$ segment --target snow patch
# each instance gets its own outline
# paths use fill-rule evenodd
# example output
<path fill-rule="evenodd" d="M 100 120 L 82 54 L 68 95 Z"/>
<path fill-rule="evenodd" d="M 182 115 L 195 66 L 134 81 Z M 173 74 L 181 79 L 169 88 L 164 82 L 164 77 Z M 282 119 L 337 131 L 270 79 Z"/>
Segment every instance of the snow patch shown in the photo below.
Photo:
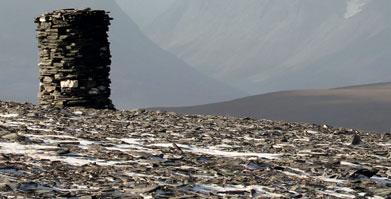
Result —
<path fill-rule="evenodd" d="M 295 147 L 295 145 L 286 143 L 282 143 L 280 144 L 276 144 L 271 147 L 275 148 L 279 148 L 279 149 L 287 147 Z"/>
<path fill-rule="evenodd" d="M 57 147 L 53 146 L 32 145 L 22 145 L 16 142 L 12 143 L 1 142 L 0 145 L 0 153 L 7 154 L 28 154 L 26 155 L 38 153 L 43 150 L 57 149 Z"/>
<path fill-rule="evenodd" d="M 343 184 L 347 181 L 333 178 L 330 178 L 322 176 L 312 176 L 306 172 L 302 170 L 297 168 L 287 167 L 285 168 L 287 169 L 295 172 L 297 173 L 295 173 L 288 171 L 281 171 L 286 175 L 291 176 L 304 179 L 309 178 L 311 178 L 323 181 L 324 182 L 335 183 L 339 184 Z"/>
<path fill-rule="evenodd" d="M 308 178 L 308 176 L 303 174 L 298 174 L 291 172 L 287 171 L 283 171 L 282 173 L 288 176 L 290 176 L 304 179 L 307 178 Z"/>
<path fill-rule="evenodd" d="M 169 177 L 160 176 L 156 175 L 150 175 L 139 173 L 131 172 L 127 172 L 126 174 L 131 177 L 138 178 L 143 178 L 158 179 L 169 179 Z"/>
<path fill-rule="evenodd" d="M 371 0 L 348 0 L 347 3 L 346 11 L 343 18 L 348 19 L 354 16 L 362 11 L 363 11 L 364 6 L 368 4 Z"/>
<path fill-rule="evenodd" d="M 321 176 L 322 177 L 315 177 L 316 179 L 326 182 L 341 184 L 347 183 L 346 182 L 346 180 L 342 180 L 334 178 L 329 178 Z"/>
<path fill-rule="evenodd" d="M 17 117 L 20 115 L 18 114 L 0 114 L 0 117 L 7 118 L 12 118 Z"/>
<path fill-rule="evenodd" d="M 256 192 L 251 196 L 254 197 L 262 197 L 281 198 L 285 196 L 279 194 L 273 193 L 273 189 L 267 187 L 255 185 L 251 186 L 235 185 L 227 185 L 223 187 L 218 185 L 213 184 L 209 185 L 203 184 L 197 184 L 199 185 L 195 185 L 189 190 L 191 191 L 199 193 L 208 195 L 211 194 L 216 194 L 222 196 L 226 195 L 226 193 L 239 192 Z"/>
<path fill-rule="evenodd" d="M 233 147 L 225 144 L 221 145 L 211 146 L 207 148 L 202 148 L 192 145 L 177 144 L 183 151 L 192 153 L 228 157 L 255 157 L 268 159 L 272 160 L 273 159 L 280 159 L 278 158 L 284 154 L 259 153 L 247 152 L 223 151 L 218 149 L 224 148 L 228 148 Z M 110 138 L 105 139 L 112 140 L 119 140 L 124 142 L 127 144 L 120 144 L 113 147 L 107 147 L 108 150 L 114 150 L 127 151 L 132 149 L 136 149 L 141 150 L 145 152 L 157 152 L 149 147 L 158 147 L 167 148 L 174 147 L 173 143 L 163 143 L 147 144 L 143 144 L 143 141 L 141 139 L 127 138 L 120 139 Z"/>
<path fill-rule="evenodd" d="M 83 115 L 83 112 L 81 111 L 76 111 L 74 112 L 73 113 L 73 114 L 78 115 Z"/>
<path fill-rule="evenodd" d="M 310 134 L 319 134 L 319 132 L 318 131 L 310 130 L 305 131 Z"/>
<path fill-rule="evenodd" d="M 56 155 L 55 150 L 59 148 L 55 146 L 33 145 L 23 145 L 15 142 L 13 143 L 0 142 L 0 153 L 7 154 L 16 154 L 25 155 L 38 160 L 42 160 L 59 161 L 64 162 L 70 165 L 76 166 L 80 166 L 92 163 L 95 163 L 102 166 L 114 166 L 118 164 L 137 163 L 136 161 L 111 161 L 99 159 L 94 158 L 80 157 L 60 156 Z"/>
<path fill-rule="evenodd" d="M 325 190 L 327 191 L 319 191 L 319 193 L 326 195 L 332 196 L 338 198 L 352 198 L 352 199 L 356 198 L 356 196 L 348 193 L 339 193 L 335 191 L 329 190 Z"/>
<path fill-rule="evenodd" d="M 387 142 L 389 143 L 377 143 L 378 146 L 381 146 L 391 148 L 391 142 Z"/>
<path fill-rule="evenodd" d="M 44 143 L 54 145 L 52 144 L 57 144 L 69 142 L 78 142 L 79 144 L 79 148 L 84 149 L 88 149 L 89 145 L 97 144 L 101 143 L 96 141 L 91 141 L 77 138 L 72 136 L 64 135 L 39 135 L 29 134 L 25 134 L 23 135 L 34 139 L 39 139 L 43 141 Z M 49 139 L 51 138 L 57 138 L 55 139 Z"/>
<path fill-rule="evenodd" d="M 129 151 L 133 150 L 135 151 L 140 150 L 138 151 L 148 152 L 146 151 L 153 152 L 154 152 L 154 150 L 146 148 L 144 144 L 143 145 L 143 140 L 140 139 L 128 138 L 119 139 L 115 138 L 106 138 L 107 140 L 116 141 L 121 141 L 127 143 L 125 144 L 119 144 L 115 145 L 112 147 L 106 147 L 106 149 L 110 150 Z M 136 150 L 134 150 L 135 148 Z"/>
<path fill-rule="evenodd" d="M 234 157 L 255 157 L 268 159 L 272 160 L 273 159 L 279 159 L 279 157 L 283 155 L 281 154 L 262 153 L 244 152 L 226 151 L 216 150 L 211 148 L 215 148 L 217 147 L 205 148 L 200 148 L 196 146 L 190 145 L 177 144 L 177 146 L 181 148 L 184 152 L 185 151 L 198 154 L 204 154 L 218 156 L 229 157 L 233 158 Z M 149 146 L 164 147 L 173 147 L 173 143 L 157 143 L 159 144 L 153 144 Z"/>
<path fill-rule="evenodd" d="M 345 161 L 341 161 L 340 164 L 340 165 L 345 166 L 353 167 L 354 168 L 360 168 L 363 166 L 361 165 Z"/>

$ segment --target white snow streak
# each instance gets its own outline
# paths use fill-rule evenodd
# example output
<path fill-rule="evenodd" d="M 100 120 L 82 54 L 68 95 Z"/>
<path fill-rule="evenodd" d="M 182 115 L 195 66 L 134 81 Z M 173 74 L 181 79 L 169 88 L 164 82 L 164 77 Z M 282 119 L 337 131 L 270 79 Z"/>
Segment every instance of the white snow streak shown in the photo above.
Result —
<path fill-rule="evenodd" d="M 352 198 L 352 199 L 356 198 L 356 196 L 348 193 L 339 193 L 335 191 L 329 190 L 325 190 L 327 191 L 319 191 L 319 193 L 326 195 L 332 196 L 338 198 Z"/>
<path fill-rule="evenodd" d="M 223 187 L 218 185 L 212 184 L 209 185 L 205 184 L 198 184 L 193 187 L 192 190 L 193 191 L 204 194 L 208 194 L 212 193 L 216 194 L 216 193 L 221 196 L 225 194 L 223 193 L 238 191 L 251 192 L 251 190 L 257 191 L 256 192 L 253 196 L 254 197 L 263 197 L 280 198 L 284 196 L 282 195 L 274 193 L 273 194 L 273 189 L 268 187 L 263 186 L 251 185 L 253 186 L 233 185 L 227 185 Z"/>
<path fill-rule="evenodd" d="M 16 114 L 0 114 L 0 117 L 7 118 L 12 118 L 17 117 L 20 115 Z"/>
<path fill-rule="evenodd" d="M 190 145 L 176 144 L 184 151 L 185 151 L 198 154 L 204 154 L 217 156 L 230 157 L 255 157 L 269 159 L 280 159 L 278 158 L 284 154 L 259 153 L 247 152 L 223 151 L 213 149 L 213 147 L 207 148 L 200 148 L 196 146 Z M 173 147 L 173 143 L 161 143 L 157 144 L 152 144 L 149 146 L 166 147 Z"/>
<path fill-rule="evenodd" d="M 37 160 L 42 160 L 59 161 L 64 162 L 70 165 L 81 166 L 86 164 L 95 163 L 102 166 L 113 166 L 119 164 L 133 163 L 137 161 L 111 161 L 100 159 L 80 157 L 60 156 L 56 155 L 55 150 L 59 148 L 55 146 L 31 145 L 23 145 L 19 143 L 13 142 L 15 143 L 0 142 L 0 153 L 7 154 L 16 154 L 25 155 Z"/>
<path fill-rule="evenodd" d="M 347 6 L 346 11 L 343 18 L 348 19 L 354 16 L 362 11 L 365 5 L 366 5 L 372 0 L 348 0 L 347 2 Z"/>

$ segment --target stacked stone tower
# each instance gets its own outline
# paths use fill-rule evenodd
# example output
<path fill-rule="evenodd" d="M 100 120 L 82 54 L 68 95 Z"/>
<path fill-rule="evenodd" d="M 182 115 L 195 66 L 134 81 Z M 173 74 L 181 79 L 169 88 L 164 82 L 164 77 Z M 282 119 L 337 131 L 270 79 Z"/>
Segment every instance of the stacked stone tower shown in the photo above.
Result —
<path fill-rule="evenodd" d="M 109 17 L 108 13 L 102 10 L 91 10 L 63 9 L 44 14 L 36 18 L 35 22 L 38 26 L 37 33 L 39 52 L 40 84 L 40 90 L 38 95 L 40 105 L 45 106 L 49 106 L 66 107 L 77 106 L 102 109 L 106 108 L 110 109 L 114 108 L 112 103 L 109 97 L 111 93 L 110 86 L 111 82 L 109 78 L 111 61 L 110 44 L 108 40 L 108 33 L 111 18 Z"/>

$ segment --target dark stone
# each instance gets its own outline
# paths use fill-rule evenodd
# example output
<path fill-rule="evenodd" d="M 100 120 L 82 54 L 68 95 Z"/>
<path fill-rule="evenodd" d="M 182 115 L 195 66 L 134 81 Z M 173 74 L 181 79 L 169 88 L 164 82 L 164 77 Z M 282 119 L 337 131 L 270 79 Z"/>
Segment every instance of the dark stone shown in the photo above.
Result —
<path fill-rule="evenodd" d="M 357 145 L 361 144 L 361 138 L 358 134 L 354 134 L 353 137 L 351 145 L 352 144 L 353 145 Z"/>
<path fill-rule="evenodd" d="M 356 171 L 351 175 L 350 176 L 351 179 L 355 179 L 370 178 L 378 173 L 378 170 L 374 169 L 368 169 L 362 168 L 364 169 L 360 169 Z"/>

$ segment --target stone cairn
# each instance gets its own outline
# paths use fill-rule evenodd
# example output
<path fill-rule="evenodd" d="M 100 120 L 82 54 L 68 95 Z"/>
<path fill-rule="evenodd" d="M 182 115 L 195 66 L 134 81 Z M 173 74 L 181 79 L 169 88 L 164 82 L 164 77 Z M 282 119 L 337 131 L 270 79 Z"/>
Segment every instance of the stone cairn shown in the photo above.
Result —
<path fill-rule="evenodd" d="M 40 105 L 45 106 L 68 107 L 78 106 L 90 108 L 105 109 L 114 109 L 112 102 L 109 98 L 111 93 L 110 86 L 111 81 L 109 77 L 111 60 L 110 45 L 107 32 L 109 31 L 110 19 L 108 13 L 102 10 L 95 10 L 87 9 L 83 10 L 71 9 L 63 9 L 43 14 L 35 19 L 35 23 L 38 25 L 37 32 L 39 55 L 40 81 L 40 90 L 38 96 Z"/>

